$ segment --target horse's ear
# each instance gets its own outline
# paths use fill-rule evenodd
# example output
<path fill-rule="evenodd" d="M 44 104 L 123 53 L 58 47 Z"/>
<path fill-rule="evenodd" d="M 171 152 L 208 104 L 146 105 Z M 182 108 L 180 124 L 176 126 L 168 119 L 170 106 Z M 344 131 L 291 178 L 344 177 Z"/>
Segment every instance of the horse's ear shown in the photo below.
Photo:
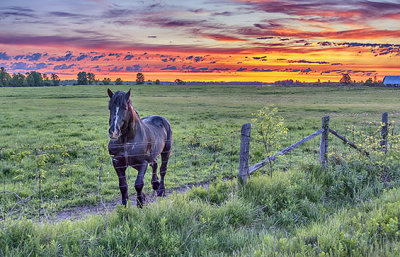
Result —
<path fill-rule="evenodd" d="M 113 93 L 108 87 L 107 92 L 110 98 L 113 96 Z"/>
<path fill-rule="evenodd" d="M 125 94 L 125 98 L 127 102 L 128 101 L 130 97 L 131 91 L 131 89 L 129 89 L 129 91 Z"/>

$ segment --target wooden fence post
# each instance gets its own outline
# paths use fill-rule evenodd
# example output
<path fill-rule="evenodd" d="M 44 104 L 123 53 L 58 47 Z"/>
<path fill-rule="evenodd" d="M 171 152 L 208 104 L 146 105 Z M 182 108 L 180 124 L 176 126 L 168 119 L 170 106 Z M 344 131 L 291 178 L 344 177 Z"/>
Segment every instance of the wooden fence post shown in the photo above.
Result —
<path fill-rule="evenodd" d="M 381 131 L 381 135 L 382 139 L 380 143 L 381 147 L 381 149 L 386 155 L 387 151 L 388 135 L 388 113 L 386 112 L 385 111 L 382 115 Z"/>
<path fill-rule="evenodd" d="M 325 116 L 323 117 L 322 118 L 322 126 L 323 132 L 321 133 L 320 150 L 320 161 L 323 168 L 326 169 L 327 167 L 327 162 L 328 148 L 328 144 L 329 124 L 329 116 Z"/>
<path fill-rule="evenodd" d="M 243 124 L 241 131 L 241 143 L 240 148 L 239 169 L 239 182 L 243 185 L 246 183 L 248 175 L 249 169 L 248 164 L 249 156 L 250 136 L 251 128 L 251 124 L 249 123 L 245 123 L 247 124 Z"/>

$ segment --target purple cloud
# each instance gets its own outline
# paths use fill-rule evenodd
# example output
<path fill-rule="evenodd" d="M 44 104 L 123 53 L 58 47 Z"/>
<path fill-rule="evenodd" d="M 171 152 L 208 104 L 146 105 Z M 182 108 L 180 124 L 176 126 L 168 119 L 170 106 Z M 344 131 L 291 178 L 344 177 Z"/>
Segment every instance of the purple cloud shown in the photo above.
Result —
<path fill-rule="evenodd" d="M 168 66 L 159 70 L 176 70 L 174 71 L 178 70 L 176 66 L 166 65 Z"/>
<path fill-rule="evenodd" d="M 10 56 L 8 56 L 6 52 L 0 52 L 0 60 L 10 60 Z"/>
<path fill-rule="evenodd" d="M 138 72 L 142 71 L 142 67 L 141 69 L 140 65 L 136 64 L 132 66 L 128 66 L 124 69 L 127 71 L 130 72 Z"/>
<path fill-rule="evenodd" d="M 16 70 L 26 70 L 28 69 L 28 65 L 26 63 L 22 62 L 18 62 L 16 63 L 12 63 L 11 65 L 11 69 Z"/>
<path fill-rule="evenodd" d="M 24 58 L 25 60 L 30 61 L 38 61 L 42 56 L 42 54 L 40 53 L 35 53 L 31 55 L 26 55 Z"/>
<path fill-rule="evenodd" d="M 77 57 L 77 61 L 80 61 L 85 59 L 89 57 L 87 54 L 81 54 L 81 55 Z"/>
<path fill-rule="evenodd" d="M 323 61 L 315 61 L 299 60 L 288 60 L 288 63 L 306 63 L 321 64 L 329 64 L 329 62 Z"/>
<path fill-rule="evenodd" d="M 118 53 L 109 53 L 108 56 L 111 56 L 109 57 L 114 56 L 117 58 L 118 58 L 122 55 Z"/>
<path fill-rule="evenodd" d="M 278 69 L 268 69 L 258 68 L 254 68 L 250 71 L 259 72 L 269 72 L 278 71 Z"/>
<path fill-rule="evenodd" d="M 91 59 L 91 61 L 97 61 L 102 58 L 106 56 L 105 54 L 100 54 L 102 55 L 93 56 Z"/>
<path fill-rule="evenodd" d="M 61 65 L 57 65 L 53 67 L 53 70 L 61 70 L 70 69 L 75 66 L 75 64 L 65 65 L 67 64 L 63 64 Z"/>
<path fill-rule="evenodd" d="M 115 66 L 111 69 L 108 70 L 111 72 L 119 72 L 123 70 L 125 68 L 121 66 L 122 67 Z"/>
<path fill-rule="evenodd" d="M 204 60 L 204 58 L 200 56 L 196 56 L 194 59 L 195 62 L 199 62 Z"/>
<path fill-rule="evenodd" d="M 266 56 L 262 56 L 260 57 L 253 57 L 253 59 L 258 60 L 262 59 L 260 60 L 265 59 L 268 57 Z"/>
<path fill-rule="evenodd" d="M 130 60 L 135 57 L 134 56 L 134 55 L 127 54 L 124 58 L 124 60 Z"/>
<path fill-rule="evenodd" d="M 72 60 L 73 57 L 72 52 L 66 52 L 68 53 L 64 56 L 58 57 L 51 57 L 47 59 L 50 61 L 67 61 Z"/>
<path fill-rule="evenodd" d="M 42 69 L 47 68 L 48 65 L 44 63 L 35 63 L 30 65 L 27 63 L 21 62 L 11 63 L 11 69 L 14 70 L 38 70 Z"/>
<path fill-rule="evenodd" d="M 91 68 L 95 69 L 97 72 L 101 72 L 101 67 L 100 69 L 99 65 L 97 65 Z"/>

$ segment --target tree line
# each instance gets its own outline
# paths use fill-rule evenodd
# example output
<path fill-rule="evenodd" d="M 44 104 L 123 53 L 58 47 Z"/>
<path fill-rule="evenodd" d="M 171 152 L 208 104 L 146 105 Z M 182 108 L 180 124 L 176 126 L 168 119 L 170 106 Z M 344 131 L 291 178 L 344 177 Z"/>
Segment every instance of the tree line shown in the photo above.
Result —
<path fill-rule="evenodd" d="M 4 67 L 0 67 L 0 87 L 9 86 L 17 87 L 34 86 L 60 86 L 60 80 L 57 74 L 53 73 L 49 75 L 40 73 L 35 71 L 27 72 L 25 74 L 19 73 L 15 74 L 15 73 L 11 76 L 5 71 Z"/>
<path fill-rule="evenodd" d="M 35 71 L 26 72 L 25 74 L 19 73 L 10 75 L 5 71 L 4 67 L 0 67 L 0 87 L 9 86 L 17 87 L 38 86 L 59 86 L 61 81 L 57 74 L 53 73 L 49 75 L 45 74 Z M 121 78 L 117 78 L 113 83 L 110 78 L 105 78 L 101 81 L 97 79 L 94 73 L 82 71 L 77 74 L 76 85 L 109 85 L 113 84 L 118 85 L 123 85 L 123 81 Z M 146 83 L 145 78 L 143 73 L 137 73 L 136 78 L 136 84 L 141 85 Z M 154 81 L 148 80 L 147 84 L 153 84 L 160 85 L 161 83 L 159 79 Z M 185 85 L 186 83 L 180 79 L 176 79 L 174 82 L 178 85 Z"/>
<path fill-rule="evenodd" d="M 112 83 L 111 79 L 109 78 L 103 78 L 103 80 L 101 81 L 97 79 L 95 74 L 90 72 L 87 73 L 87 72 L 82 71 L 77 74 L 77 85 L 111 85 Z M 123 84 L 123 80 L 121 78 L 117 78 L 114 83 L 116 85 L 121 85 Z"/>

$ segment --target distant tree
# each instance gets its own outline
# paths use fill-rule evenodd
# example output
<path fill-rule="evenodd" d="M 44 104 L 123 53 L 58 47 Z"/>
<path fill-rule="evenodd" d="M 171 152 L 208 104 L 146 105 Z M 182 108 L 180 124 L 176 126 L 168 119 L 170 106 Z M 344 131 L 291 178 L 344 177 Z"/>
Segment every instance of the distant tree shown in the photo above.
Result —
<path fill-rule="evenodd" d="M 87 73 L 85 72 L 79 72 L 77 75 L 77 84 L 80 85 L 87 85 L 88 83 Z"/>
<path fill-rule="evenodd" d="M 186 84 L 183 80 L 179 79 L 176 79 L 175 82 L 177 85 L 185 85 Z"/>
<path fill-rule="evenodd" d="M 144 84 L 145 80 L 143 73 L 137 73 L 136 84 Z"/>
<path fill-rule="evenodd" d="M 43 85 L 46 86 L 52 86 L 52 83 L 49 78 L 47 74 L 42 74 Z"/>
<path fill-rule="evenodd" d="M 95 80 L 96 80 L 95 78 L 95 74 L 93 73 L 87 73 L 87 78 L 89 86 L 90 85 L 94 84 Z"/>
<path fill-rule="evenodd" d="M 160 85 L 160 80 L 158 79 L 156 79 L 155 83 L 156 85 Z"/>
<path fill-rule="evenodd" d="M 10 84 L 11 80 L 11 76 L 5 71 L 4 67 L 1 67 L 0 70 L 0 86 L 8 86 Z"/>
<path fill-rule="evenodd" d="M 117 78 L 115 81 L 115 85 L 123 85 L 123 82 L 121 78 Z"/>
<path fill-rule="evenodd" d="M 295 82 L 291 79 L 287 80 L 277 81 L 276 80 L 274 84 L 279 85 L 293 85 Z"/>
<path fill-rule="evenodd" d="M 26 82 L 25 77 L 23 74 L 19 73 L 17 74 L 13 74 L 10 85 L 18 87 L 26 86 Z"/>
<path fill-rule="evenodd" d="M 26 73 L 27 75 L 26 79 L 27 81 L 27 85 L 30 86 L 40 86 L 44 85 L 43 80 L 41 73 L 34 71 L 33 71 Z"/>
<path fill-rule="evenodd" d="M 103 85 L 110 85 L 111 83 L 111 79 L 109 78 L 104 78 L 102 82 Z"/>
<path fill-rule="evenodd" d="M 342 78 L 340 79 L 340 83 L 349 84 L 352 82 L 351 78 L 349 74 L 343 74 Z"/>
<path fill-rule="evenodd" d="M 35 82 L 33 76 L 30 76 L 30 73 L 28 72 L 25 73 L 26 79 L 25 77 L 26 85 L 29 86 L 34 86 L 35 84 Z"/>
<path fill-rule="evenodd" d="M 373 84 L 372 78 L 368 78 L 365 82 L 364 85 L 368 86 L 372 86 Z"/>
<path fill-rule="evenodd" d="M 51 78 L 53 86 L 59 86 L 60 84 L 60 80 L 57 74 L 53 73 L 51 74 Z"/>

